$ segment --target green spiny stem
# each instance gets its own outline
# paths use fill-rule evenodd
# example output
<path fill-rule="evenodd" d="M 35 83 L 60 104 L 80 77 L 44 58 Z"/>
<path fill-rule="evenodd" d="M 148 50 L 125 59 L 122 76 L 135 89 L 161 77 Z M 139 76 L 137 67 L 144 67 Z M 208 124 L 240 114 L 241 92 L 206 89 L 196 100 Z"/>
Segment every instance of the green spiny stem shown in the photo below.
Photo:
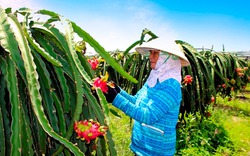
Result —
<path fill-rule="evenodd" d="M 73 128 L 74 122 L 79 120 L 80 116 L 81 112 L 82 114 L 83 99 L 82 97 L 83 93 L 82 84 L 81 86 L 82 81 L 77 70 L 75 66 L 71 66 L 73 71 L 76 71 L 74 72 L 73 72 L 75 79 L 75 89 L 77 97 L 76 98 L 76 105 L 75 110 L 73 115 L 73 119 L 72 119 L 67 131 L 66 138 L 68 139 L 72 136 L 73 130 Z M 54 156 L 59 154 L 63 149 L 65 147 L 61 146 L 60 147 L 57 151 L 53 153 Z"/>
<path fill-rule="evenodd" d="M 33 132 L 38 134 L 39 135 L 35 137 L 37 137 L 37 144 L 38 142 L 37 147 L 38 145 L 37 150 L 38 155 L 46 154 L 46 153 L 48 150 L 47 143 L 48 145 L 47 138 L 48 138 L 47 134 L 44 130 L 42 126 L 38 123 L 40 121 L 35 120 L 37 121 L 32 121 L 36 123 L 37 123 L 34 128 L 35 128 L 36 132 Z"/>
<path fill-rule="evenodd" d="M 13 61 L 14 61 L 18 68 L 17 68 L 19 72 L 20 72 L 23 79 L 26 80 L 26 75 L 23 62 L 18 48 L 18 44 L 16 40 L 13 32 L 11 28 L 10 27 L 10 23 L 8 22 L 8 18 L 4 10 L 4 9 L 1 8 L 1 5 L 0 8 L 0 43 L 2 47 L 3 47 L 5 51 L 9 52 Z"/>
<path fill-rule="evenodd" d="M 54 66 L 53 67 L 55 71 L 56 75 L 56 78 L 59 82 L 59 84 L 62 90 L 63 98 L 63 108 L 65 113 L 69 113 L 70 109 L 70 100 L 69 89 L 67 83 L 67 81 L 64 75 L 64 67 L 68 65 L 68 63 L 63 63 L 63 68 L 58 67 Z M 54 52 L 52 46 L 48 43 L 47 39 L 46 41 L 43 36 L 38 34 L 36 35 L 36 39 L 37 39 L 39 44 L 50 53 L 53 57 L 57 57 L 56 53 Z"/>
<path fill-rule="evenodd" d="M 40 76 L 40 81 L 39 81 L 41 85 L 41 93 L 44 103 L 46 112 L 48 113 L 49 119 L 50 122 L 52 127 L 55 132 L 59 133 L 58 122 L 56 110 L 54 106 L 54 102 L 51 93 L 51 89 L 52 83 L 50 77 L 50 75 L 47 69 L 45 64 L 42 60 L 40 56 L 36 53 L 34 53 L 34 56 L 35 62 L 37 66 L 37 71 Z"/>
<path fill-rule="evenodd" d="M 82 83 L 82 79 L 80 78 L 78 70 L 76 66 L 75 65 L 74 59 L 78 59 L 76 58 L 72 58 L 75 56 L 73 55 L 72 57 L 70 50 L 66 51 L 65 52 L 66 56 L 69 61 L 69 64 L 71 68 L 73 75 L 72 80 L 73 78 L 75 85 L 74 83 L 76 95 L 76 101 L 75 110 L 73 115 L 73 119 L 72 119 L 68 129 L 67 132 L 66 137 L 68 140 L 71 136 L 73 132 L 73 126 L 74 122 L 79 120 L 80 116 L 80 115 L 82 112 L 83 100 L 82 96 L 83 94 Z M 70 34 L 68 34 L 68 43 L 64 43 L 68 46 L 65 47 L 65 44 L 64 46 L 67 50 L 69 46 L 74 46 L 71 43 L 70 38 L 72 38 Z M 62 146 L 52 155 L 57 155 L 62 151 L 64 147 Z M 59 38 L 60 38 L 60 34 L 57 33 L 58 37 Z M 60 40 L 61 42 L 65 42 L 65 40 Z M 71 44 L 71 45 L 67 45 L 69 44 Z M 79 61 L 78 63 L 80 63 Z"/>
<path fill-rule="evenodd" d="M 70 65 L 67 62 L 71 60 L 65 60 L 65 57 L 68 58 L 64 55 L 67 55 L 69 51 L 69 48 L 64 35 L 57 29 L 48 25 L 42 25 L 44 26 L 38 25 L 34 25 L 31 27 L 37 31 L 37 32 L 41 32 L 45 35 L 47 36 L 43 37 L 42 36 L 40 33 L 37 33 L 33 36 L 38 36 L 34 38 L 36 38 L 41 46 L 49 52 L 52 56 L 54 55 L 53 52 L 52 45 L 51 45 L 48 43 L 51 38 L 53 38 L 54 42 L 57 47 L 53 47 L 54 49 L 54 51 L 61 51 L 65 54 L 63 55 L 57 55 L 57 56 L 61 63 L 62 63 L 65 74 L 67 74 L 72 80 L 73 82 L 73 76 Z M 47 40 L 45 39 L 46 37 L 47 39 Z"/>
<path fill-rule="evenodd" d="M 91 79 L 93 79 L 95 75 L 94 76 L 94 72 L 91 67 L 88 61 L 88 57 L 84 55 L 81 55 L 83 54 L 78 52 L 77 54 L 80 61 L 86 72 L 87 72 Z"/>
<path fill-rule="evenodd" d="M 64 115 L 63 111 L 62 106 L 55 92 L 50 93 L 52 94 L 53 101 L 55 102 L 55 106 L 57 111 L 59 123 L 60 132 L 64 138 L 66 135 L 66 127 Z"/>
<path fill-rule="evenodd" d="M 33 47 L 34 47 L 35 50 L 40 54 L 47 60 L 51 63 L 56 66 L 61 67 L 62 65 L 57 59 L 52 56 L 43 48 L 36 42 L 32 36 L 30 31 L 26 28 L 22 29 L 24 30 L 24 33 L 27 39 L 31 45 Z"/>
<path fill-rule="evenodd" d="M 39 122 L 43 128 L 46 132 L 48 134 L 52 137 L 57 140 L 61 143 L 63 144 L 75 154 L 78 155 L 83 155 L 83 153 L 74 145 L 66 139 L 55 133 L 50 125 L 48 120 L 46 116 L 45 115 L 44 110 L 42 104 L 42 99 L 39 91 L 40 89 L 40 85 L 38 79 L 39 76 L 36 70 L 36 66 L 33 60 L 34 60 L 29 47 L 28 48 L 28 43 L 26 39 L 25 38 L 20 25 L 18 21 L 14 15 L 9 15 L 10 18 L 13 24 L 13 27 L 15 27 L 15 35 L 19 44 L 20 49 L 22 57 L 24 61 L 24 66 L 26 71 L 26 75 L 28 84 L 28 89 L 30 96 L 32 107 L 37 117 Z"/>
<path fill-rule="evenodd" d="M 5 146 L 6 148 L 5 143 L 5 136 L 4 132 L 5 134 L 4 129 L 4 125 L 3 121 L 2 110 L 0 106 L 0 141 L 1 139 L 0 146 L 0 153 L 4 155 L 5 155 Z M 1 91 L 0 93 L 2 93 Z M 0 102 L 2 102 L 1 100 Z"/>
<path fill-rule="evenodd" d="M 93 47 L 97 53 L 99 53 L 101 57 L 105 59 L 111 66 L 123 76 L 129 80 L 134 83 L 135 83 L 139 82 L 125 71 L 124 70 L 111 56 L 110 58 L 110 54 L 104 50 L 104 48 L 97 42 L 87 33 L 78 26 L 73 22 L 68 21 L 74 30 L 74 32 L 78 34 L 81 37 Z"/>
<path fill-rule="evenodd" d="M 109 111 L 108 102 L 107 102 L 105 97 L 101 89 L 99 88 L 97 88 L 96 91 L 99 98 L 100 102 L 101 105 L 103 110 L 101 111 L 104 112 L 104 119 L 105 117 L 104 121 L 105 120 L 107 125 L 109 125 L 109 119 L 110 121 L 109 116 Z"/>
<path fill-rule="evenodd" d="M 21 126 L 20 103 L 18 87 L 18 83 L 16 74 L 16 70 L 14 64 L 10 58 L 11 57 L 7 57 L 6 63 L 5 68 L 6 66 L 6 77 L 7 87 L 9 92 L 9 96 L 11 104 L 11 116 L 12 120 L 11 125 L 11 149 L 11 155 L 18 156 L 16 155 L 21 155 L 22 148 L 21 145 L 21 137 L 20 137 L 22 134 L 21 130 Z"/>
<path fill-rule="evenodd" d="M 5 63 L 5 61 L 1 56 L 0 59 L 0 105 L 1 103 L 0 108 L 0 141 L 1 139 L 0 144 L 0 152 L 2 155 L 6 155 L 6 149 L 5 140 L 6 142 L 5 134 L 4 121 L 5 119 L 3 115 L 2 114 L 2 107 L 4 107 L 6 103 L 4 99 L 5 95 L 6 84 L 4 78 L 2 71 L 2 67 L 3 69 L 4 67 L 5 66 L 1 65 Z"/>
<path fill-rule="evenodd" d="M 63 100 L 63 104 L 62 102 L 63 107 L 61 106 L 62 107 L 64 112 L 67 113 L 69 113 L 71 109 L 70 97 L 71 99 L 69 92 L 69 88 L 67 84 L 67 79 L 65 78 L 64 71 L 60 68 L 55 67 L 54 69 L 58 79 L 60 86 L 62 90 L 62 94 L 64 99 Z"/>
<path fill-rule="evenodd" d="M 22 133 L 22 155 L 34 155 L 34 151 L 32 147 L 34 142 L 33 141 L 31 131 L 29 124 L 29 122 L 27 118 L 27 116 L 24 111 L 22 105 L 21 110 L 22 108 L 21 113 L 21 117 L 22 123 L 21 121 L 22 128 L 21 126 L 22 130 L 21 129 Z"/>
<path fill-rule="evenodd" d="M 75 65 L 83 78 L 84 78 L 91 86 L 93 82 L 92 81 L 88 74 L 83 67 L 78 57 L 75 49 L 75 45 L 73 39 L 74 39 L 73 34 L 73 30 L 72 25 L 70 21 L 67 21 L 68 23 L 67 27 L 65 28 L 66 30 L 66 40 L 68 44 L 70 55 L 71 55 Z"/>
<path fill-rule="evenodd" d="M 103 113 L 102 112 L 104 111 L 102 111 L 100 106 L 95 98 L 87 84 L 88 83 L 83 83 L 83 88 L 85 88 L 84 91 L 84 96 L 85 94 L 87 99 L 88 99 L 90 106 L 93 110 L 95 114 L 96 118 L 97 118 L 101 125 L 105 125 L 106 124 L 105 121 L 105 117 Z M 112 138 L 112 135 L 109 130 L 106 135 L 108 142 L 107 140 L 109 150 L 111 154 L 111 156 L 116 156 L 117 154 L 115 149 L 114 142 Z"/>
<path fill-rule="evenodd" d="M 11 150 L 10 143 L 10 133 L 11 131 L 9 125 L 10 125 L 10 121 L 9 116 L 10 116 L 7 108 L 7 102 L 10 102 L 6 100 L 5 101 L 6 89 L 6 82 L 3 76 L 7 74 L 6 69 L 6 65 L 5 67 L 6 62 L 4 58 L 0 56 L 0 61 L 1 63 L 0 68 L 1 66 L 2 75 L 0 81 L 1 79 L 1 92 L 0 97 L 1 97 L 0 101 L 1 103 L 0 108 L 1 106 L 2 114 L 3 118 L 2 118 L 4 129 L 5 143 L 5 147 L 4 147 L 6 155 L 10 155 L 10 148 Z M 4 143 L 3 140 L 2 143 Z"/>
<path fill-rule="evenodd" d="M 21 106 L 22 126 L 22 135 L 22 155 L 29 153 L 29 155 L 38 155 L 38 153 L 36 152 L 41 151 L 39 147 L 38 149 L 38 144 L 42 143 L 40 142 L 42 141 L 37 141 L 37 136 L 40 135 L 39 131 L 35 128 L 37 124 L 37 120 L 32 111 L 30 103 L 29 96 L 27 96 L 27 89 L 26 85 L 19 75 L 18 76 L 18 85 L 19 89 Z"/>

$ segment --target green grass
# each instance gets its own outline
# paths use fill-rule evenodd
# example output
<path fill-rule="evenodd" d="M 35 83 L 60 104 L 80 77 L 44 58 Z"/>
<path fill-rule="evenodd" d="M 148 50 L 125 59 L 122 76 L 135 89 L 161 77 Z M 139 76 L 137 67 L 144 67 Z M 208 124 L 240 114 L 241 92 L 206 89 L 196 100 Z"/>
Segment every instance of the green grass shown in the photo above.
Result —
<path fill-rule="evenodd" d="M 238 116 L 241 115 L 246 116 L 250 116 L 250 92 L 248 91 L 247 91 L 243 94 L 239 93 L 238 95 L 234 95 L 236 96 L 230 101 L 228 101 L 228 98 L 223 99 L 219 97 L 218 99 L 217 97 L 217 102 L 218 106 L 224 107 L 224 109 L 232 113 L 233 113 Z"/>
<path fill-rule="evenodd" d="M 228 132 L 231 139 L 234 144 L 237 151 L 237 152 L 234 154 L 239 156 L 246 155 L 250 155 L 250 119 L 234 116 L 229 116 L 227 120 L 225 120 L 224 124 L 225 128 Z"/>
<path fill-rule="evenodd" d="M 249 84 L 248 87 L 244 93 L 245 94 L 238 94 L 230 101 L 228 101 L 227 97 L 226 99 L 218 98 L 218 102 L 217 100 L 218 106 L 215 110 L 216 112 L 221 114 L 220 117 L 225 129 L 227 130 L 230 137 L 230 138 L 234 144 L 236 151 L 234 155 L 235 156 L 250 156 L 250 99 Z"/>
<path fill-rule="evenodd" d="M 110 113 L 110 118 L 111 118 L 110 122 L 110 126 L 109 128 L 113 136 L 114 141 L 116 145 L 115 147 L 117 151 L 117 155 L 120 156 L 134 156 L 133 152 L 129 149 L 131 134 L 132 126 L 130 122 L 131 122 L 130 117 L 127 116 L 122 112 L 111 105 L 110 107 L 116 111 L 117 112 L 118 112 L 121 117 L 118 117 Z"/>

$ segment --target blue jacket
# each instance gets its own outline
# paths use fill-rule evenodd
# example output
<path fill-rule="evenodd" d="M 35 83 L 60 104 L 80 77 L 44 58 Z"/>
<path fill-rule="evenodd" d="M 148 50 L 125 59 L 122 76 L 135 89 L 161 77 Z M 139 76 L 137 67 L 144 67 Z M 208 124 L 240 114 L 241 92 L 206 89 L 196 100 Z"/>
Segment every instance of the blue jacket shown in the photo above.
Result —
<path fill-rule="evenodd" d="M 166 80 L 161 83 L 157 82 L 155 86 L 151 88 L 145 83 L 135 96 L 129 95 L 123 90 L 116 96 L 113 102 L 113 105 L 121 110 L 130 117 L 134 119 L 134 123 L 133 128 L 130 148 L 136 155 L 141 156 L 163 156 L 174 155 L 176 147 L 176 126 L 178 119 L 180 104 L 182 98 L 181 89 L 181 84 L 176 80 L 172 78 Z"/>

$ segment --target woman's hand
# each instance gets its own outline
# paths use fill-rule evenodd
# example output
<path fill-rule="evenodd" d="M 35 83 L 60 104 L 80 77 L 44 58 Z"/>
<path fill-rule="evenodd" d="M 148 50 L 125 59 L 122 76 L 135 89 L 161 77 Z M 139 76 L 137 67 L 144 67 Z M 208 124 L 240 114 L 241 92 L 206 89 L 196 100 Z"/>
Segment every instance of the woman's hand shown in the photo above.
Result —
<path fill-rule="evenodd" d="M 120 93 L 120 89 L 114 82 L 114 87 L 112 87 L 108 86 L 108 92 L 103 94 L 105 95 L 105 96 L 108 103 L 112 103 L 118 93 Z"/>

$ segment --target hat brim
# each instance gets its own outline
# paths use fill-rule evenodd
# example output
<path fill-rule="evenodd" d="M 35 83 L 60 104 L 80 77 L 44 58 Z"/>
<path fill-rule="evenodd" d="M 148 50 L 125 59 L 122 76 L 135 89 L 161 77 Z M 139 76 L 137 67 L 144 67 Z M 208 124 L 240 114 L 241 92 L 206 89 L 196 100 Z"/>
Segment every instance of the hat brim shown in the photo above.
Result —
<path fill-rule="evenodd" d="M 189 66 L 190 64 L 184 53 L 180 50 L 174 51 L 175 52 L 171 52 L 164 50 L 160 49 L 151 47 L 138 47 L 134 49 L 139 53 L 144 56 L 149 57 L 151 49 L 152 50 L 160 50 L 162 52 L 168 53 L 179 57 L 181 61 L 181 66 Z"/>

